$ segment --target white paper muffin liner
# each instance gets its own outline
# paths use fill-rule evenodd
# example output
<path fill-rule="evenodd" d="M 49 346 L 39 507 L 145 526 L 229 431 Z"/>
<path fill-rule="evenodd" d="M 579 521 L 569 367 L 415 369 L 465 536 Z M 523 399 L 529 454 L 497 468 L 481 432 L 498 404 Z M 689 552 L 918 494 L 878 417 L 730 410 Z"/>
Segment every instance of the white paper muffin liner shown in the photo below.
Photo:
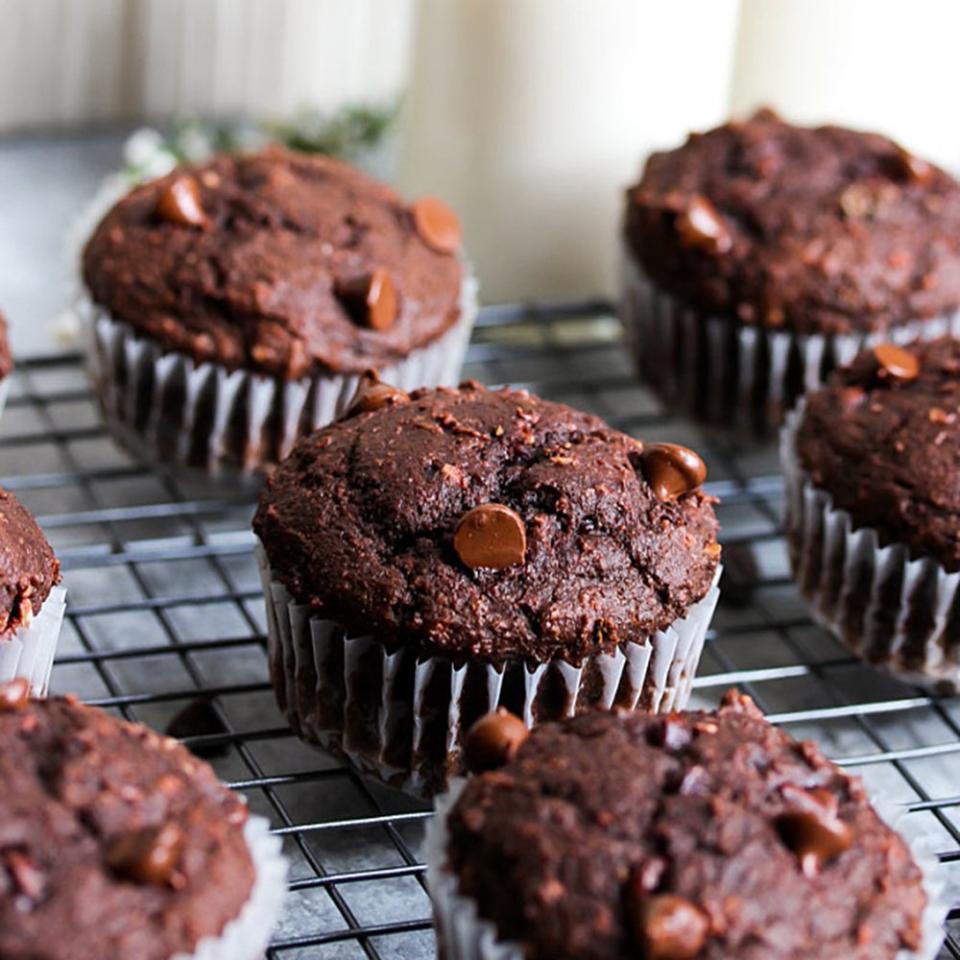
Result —
<path fill-rule="evenodd" d="M 621 317 L 626 341 L 642 379 L 647 382 L 670 409 L 758 440 L 773 433 L 800 396 L 821 386 L 832 369 L 849 363 L 862 349 L 880 342 L 900 343 L 960 333 L 960 311 L 937 318 L 908 322 L 885 330 L 851 334 L 804 334 L 745 324 L 732 317 L 704 316 L 654 285 L 627 249 L 622 254 Z"/>
<path fill-rule="evenodd" d="M 43 697 L 47 692 L 54 658 L 66 605 L 66 587 L 54 586 L 28 626 L 22 626 L 7 637 L 0 638 L 0 684 L 22 677 L 30 682 L 32 696 Z"/>
<path fill-rule="evenodd" d="M 519 942 L 498 939 L 496 924 L 480 916 L 475 901 L 459 892 L 457 877 L 448 865 L 447 847 L 448 841 L 447 818 L 465 784 L 463 779 L 452 782 L 449 792 L 436 798 L 434 815 L 427 824 L 424 851 L 427 868 L 427 884 L 432 903 L 439 955 L 445 960 L 524 960 L 524 950 Z M 923 883 L 927 901 L 922 918 L 923 944 L 919 951 L 903 949 L 897 952 L 895 960 L 934 960 L 944 939 L 944 922 L 951 905 L 946 895 L 947 871 L 936 856 L 935 843 L 930 833 L 922 828 L 919 815 L 910 816 L 904 807 L 880 799 L 873 801 L 874 808 L 883 820 L 904 839 L 923 875 Z"/>
<path fill-rule="evenodd" d="M 641 642 L 625 642 L 612 654 L 594 654 L 577 667 L 557 658 L 532 669 L 519 659 L 497 666 L 467 661 L 459 666 L 442 657 L 422 657 L 402 648 L 392 651 L 370 635 L 352 635 L 340 624 L 311 613 L 310 605 L 297 603 L 273 572 L 261 544 L 256 549 L 265 593 L 271 677 L 278 702 L 297 735 L 345 757 L 356 768 L 415 795 L 428 795 L 444 788 L 448 777 L 460 772 L 461 739 L 475 719 L 501 705 L 522 718 L 528 726 L 596 707 L 670 711 L 686 705 L 719 592 L 720 568 L 706 596 L 690 608 L 686 617 Z"/>
<path fill-rule="evenodd" d="M 801 467 L 796 451 L 796 436 L 805 409 L 802 401 L 787 419 L 781 433 L 780 455 L 785 482 L 785 529 L 793 576 L 815 619 L 832 632 L 846 646 L 873 665 L 890 671 L 908 681 L 934 687 L 943 692 L 960 691 L 960 572 L 949 572 L 932 557 L 911 558 L 908 546 L 894 543 L 883 546 L 877 529 L 855 526 L 849 513 L 835 507 L 829 493 L 817 488 Z"/>
<path fill-rule="evenodd" d="M 239 369 L 232 372 L 213 362 L 198 363 L 181 352 L 163 352 L 155 342 L 137 334 L 131 326 L 110 316 L 83 294 L 75 304 L 85 338 L 89 372 L 109 431 L 126 449 L 145 462 L 195 468 L 210 475 L 250 475 L 284 458 L 298 438 L 336 419 L 346 409 L 357 388 L 361 374 L 318 373 L 292 382 Z M 394 365 L 378 370 L 384 381 L 405 390 L 456 384 L 477 311 L 476 283 L 469 274 L 462 283 L 460 315 L 456 323 L 433 342 L 415 350 Z"/>
<path fill-rule="evenodd" d="M 269 822 L 263 817 L 250 816 L 245 825 L 244 832 L 255 870 L 254 884 L 249 898 L 238 916 L 227 924 L 218 937 L 206 937 L 199 941 L 192 953 L 177 953 L 170 960 L 260 960 L 268 943 L 269 937 L 279 918 L 286 891 L 287 862 L 282 853 L 282 840 L 269 832 Z"/>

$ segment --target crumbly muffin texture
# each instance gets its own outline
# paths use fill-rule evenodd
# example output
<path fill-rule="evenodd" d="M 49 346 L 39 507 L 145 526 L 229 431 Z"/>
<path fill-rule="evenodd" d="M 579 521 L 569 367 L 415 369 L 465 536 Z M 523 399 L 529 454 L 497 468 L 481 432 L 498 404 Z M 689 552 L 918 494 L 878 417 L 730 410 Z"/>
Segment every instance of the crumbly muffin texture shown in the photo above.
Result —
<path fill-rule="evenodd" d="M 257 154 L 219 156 L 200 166 L 183 168 L 134 190 L 104 217 L 83 251 L 83 281 L 95 303 L 168 351 L 180 351 L 196 359 L 293 380 L 316 373 L 360 372 L 368 367 L 386 367 L 436 339 L 458 320 L 462 268 L 458 254 L 430 247 L 431 236 L 394 191 L 335 159 L 273 148 Z M 355 303 L 369 296 L 374 278 L 376 290 L 388 291 L 392 304 L 387 317 L 374 310 L 379 328 L 356 322 Z"/>
<path fill-rule="evenodd" d="M 426 652 L 496 661 L 518 656 L 542 663 L 557 654 L 571 662 L 666 627 L 706 594 L 715 575 L 720 551 L 712 499 L 698 487 L 675 497 L 665 481 L 659 498 L 643 472 L 644 445 L 593 417 L 519 391 L 490 391 L 472 382 L 455 389 L 416 392 L 380 409 L 355 414 L 303 440 L 267 482 L 254 523 L 273 570 L 295 598 L 355 632 L 371 633 L 384 642 L 417 645 Z M 470 510 L 493 504 L 483 521 L 501 525 L 511 547 L 500 568 L 467 565 L 472 547 L 462 522 Z M 692 484 L 681 463 L 666 479 Z"/>
<path fill-rule="evenodd" d="M 814 485 L 830 494 L 835 507 L 849 512 L 856 527 L 876 528 L 882 543 L 903 543 L 917 556 L 933 557 L 949 571 L 960 570 L 960 342 L 952 337 L 895 348 L 884 345 L 862 352 L 849 367 L 835 371 L 826 387 L 808 396 L 795 441 L 799 463 Z"/>
<path fill-rule="evenodd" d="M 254 869 L 243 833 L 246 809 L 241 800 L 218 782 L 211 769 L 173 741 L 66 698 L 26 702 L 26 687 L 0 687 L 0 927 L 0 955 L 7 960 L 87 960 L 94 957 L 122 957 L 126 960 L 166 960 L 180 952 L 190 954 L 201 937 L 218 934 L 240 912 L 253 887 Z"/>
<path fill-rule="evenodd" d="M 476 903 L 481 916 L 495 922 L 500 939 L 521 942 L 526 960 L 625 960 L 644 956 L 667 960 L 792 960 L 804 956 L 821 960 L 893 960 L 900 948 L 917 949 L 925 900 L 921 874 L 904 842 L 873 812 L 861 784 L 825 759 L 812 742 L 797 742 L 766 722 L 748 699 L 731 694 L 717 713 L 695 712 L 662 716 L 595 713 L 535 728 L 510 763 L 470 779 L 448 816 L 447 863 L 458 879 L 460 892 Z"/>
<path fill-rule="evenodd" d="M 53 586 L 60 582 L 60 567 L 53 551 L 33 516 L 11 493 L 0 488 L 0 639 L 30 622 L 48 596 Z"/>
<path fill-rule="evenodd" d="M 955 311 L 960 305 L 960 184 L 947 173 L 910 154 L 886 137 L 832 126 L 809 128 L 790 125 L 766 110 L 746 121 L 729 123 L 704 134 L 693 134 L 681 148 L 651 155 L 640 182 L 628 192 L 625 233 L 630 250 L 656 284 L 706 313 L 735 316 L 743 322 L 807 333 L 842 333 L 883 329 L 912 320 Z"/>

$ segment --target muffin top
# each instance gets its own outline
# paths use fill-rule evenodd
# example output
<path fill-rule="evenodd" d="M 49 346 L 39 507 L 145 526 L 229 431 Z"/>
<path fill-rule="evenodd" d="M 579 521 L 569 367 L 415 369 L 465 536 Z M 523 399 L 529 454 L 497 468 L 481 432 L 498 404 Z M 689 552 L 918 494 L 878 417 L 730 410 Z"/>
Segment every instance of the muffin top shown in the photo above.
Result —
<path fill-rule="evenodd" d="M 882 543 L 906 543 L 913 556 L 931 556 L 951 572 L 960 568 L 960 341 L 950 337 L 928 342 L 915 342 L 902 349 L 885 343 L 860 353 L 848 367 L 834 371 L 826 387 L 808 395 L 796 438 L 796 455 L 815 486 L 830 494 L 836 507 L 850 513 L 855 527 L 875 527 Z"/>
<path fill-rule="evenodd" d="M 0 378 L 5 377 L 11 373 L 13 369 L 12 351 L 9 344 L 8 331 L 8 324 L 5 315 L 0 310 Z"/>
<path fill-rule="evenodd" d="M 173 741 L 65 698 L 27 702 L 25 682 L 15 681 L 0 690 L 0 957 L 15 959 L 73 960 L 90 957 L 122 957 L 128 960 L 166 960 L 179 953 L 191 954 L 200 937 L 216 935 L 240 912 L 253 887 L 254 869 L 243 833 L 246 809 L 241 800 L 220 784 L 211 769 Z"/>
<path fill-rule="evenodd" d="M 960 185 L 945 172 L 912 155 L 882 136 L 829 126 L 812 129 L 790 125 L 766 110 L 748 119 L 692 136 L 679 149 L 650 156 L 640 182 L 628 192 L 625 230 L 629 246 L 655 283 L 703 311 L 738 317 L 742 322 L 809 333 L 875 330 L 953 310 L 960 304 Z"/>
<path fill-rule="evenodd" d="M 267 482 L 253 523 L 276 575 L 295 598 L 358 633 L 372 633 L 386 643 L 416 644 L 427 652 L 497 661 L 518 655 L 539 663 L 559 653 L 570 663 L 667 626 L 706 594 L 714 577 L 720 551 L 712 499 L 702 493 L 703 465 L 692 451 L 645 445 L 610 428 L 600 419 L 519 391 L 491 391 L 471 382 L 458 389 L 421 390 L 409 395 L 380 384 L 369 385 L 342 420 L 303 439 Z"/>
<path fill-rule="evenodd" d="M 61 580 L 59 563 L 43 533 L 30 512 L 9 492 L 0 487 L 0 638 L 24 625 L 29 625 L 34 615 L 38 612 L 52 589 Z"/>
<path fill-rule="evenodd" d="M 812 742 L 797 742 L 766 722 L 748 698 L 729 694 L 719 711 L 665 715 L 593 713 L 536 727 L 506 766 L 470 779 L 448 816 L 447 859 L 461 890 L 498 929 L 500 939 L 523 941 L 526 960 L 743 960 L 808 957 L 820 960 L 892 960 L 900 947 L 918 948 L 925 901 L 921 874 L 904 842 L 873 811 L 862 785 L 823 757 Z"/>
<path fill-rule="evenodd" d="M 425 199 L 408 207 L 395 192 L 344 163 L 328 158 L 273 148 L 251 155 L 221 155 L 200 166 L 181 168 L 163 178 L 136 188 L 110 210 L 93 233 L 83 253 L 83 278 L 94 302 L 167 350 L 182 351 L 195 359 L 292 379 L 318 372 L 357 372 L 394 363 L 438 337 L 458 319 L 461 262 L 458 256 L 459 226 L 451 212 L 438 201 Z"/>

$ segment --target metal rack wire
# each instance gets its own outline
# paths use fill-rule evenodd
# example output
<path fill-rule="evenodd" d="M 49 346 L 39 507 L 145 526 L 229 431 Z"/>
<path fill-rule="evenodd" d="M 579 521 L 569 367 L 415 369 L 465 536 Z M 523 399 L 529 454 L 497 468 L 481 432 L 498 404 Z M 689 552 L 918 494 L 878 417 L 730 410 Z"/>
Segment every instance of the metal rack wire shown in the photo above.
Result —
<path fill-rule="evenodd" d="M 38 515 L 63 563 L 70 604 L 52 684 L 127 717 L 176 732 L 273 823 L 293 861 L 291 895 L 268 955 L 272 958 L 429 958 L 435 954 L 420 851 L 427 809 L 357 775 L 335 760 L 294 740 L 275 707 L 267 678 L 262 605 L 249 527 L 254 495 L 250 490 L 218 489 L 135 464 L 103 432 L 77 355 L 20 359 L 0 433 L 0 483 L 15 491 Z M 700 450 L 710 466 L 709 490 L 719 496 L 726 565 L 725 590 L 696 685 L 696 702 L 712 705 L 731 684 L 749 691 L 774 720 L 822 743 L 829 754 L 862 775 L 874 790 L 926 820 L 945 864 L 960 863 L 960 700 L 934 697 L 863 667 L 812 623 L 789 578 L 779 519 L 783 493 L 774 450 L 743 450 L 670 415 L 635 381 L 608 304 L 592 302 L 490 308 L 483 311 L 464 374 L 491 383 L 513 383 L 602 415 L 617 427 L 647 438 L 684 442 Z M 941 957 L 960 958 L 960 907 L 953 911 Z M 955 867 L 953 901 L 960 904 L 960 867 Z"/>

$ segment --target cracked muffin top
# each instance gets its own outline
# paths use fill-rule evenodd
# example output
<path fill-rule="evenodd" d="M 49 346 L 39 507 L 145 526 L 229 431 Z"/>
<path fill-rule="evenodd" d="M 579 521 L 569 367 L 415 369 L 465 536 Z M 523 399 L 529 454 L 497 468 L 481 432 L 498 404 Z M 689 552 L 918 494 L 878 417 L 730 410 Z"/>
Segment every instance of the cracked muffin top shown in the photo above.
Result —
<path fill-rule="evenodd" d="M 921 873 L 904 841 L 883 822 L 871 806 L 861 783 L 824 758 L 812 742 L 798 742 L 767 722 L 748 698 L 729 693 L 719 711 L 665 715 L 590 713 L 568 721 L 538 725 L 505 765 L 470 779 L 447 816 L 446 862 L 460 889 L 497 928 L 500 939 L 521 942 L 526 960 L 760 960 L 852 960 L 894 960 L 901 948 L 917 949 L 922 939 L 922 917 L 926 902 Z"/>
<path fill-rule="evenodd" d="M 254 868 L 243 831 L 247 810 L 240 798 L 218 782 L 212 770 L 175 742 L 67 698 L 28 701 L 24 680 L 0 686 L 0 954 L 9 960 L 78 960 L 95 957 L 123 957 L 127 960 L 166 960 L 175 955 L 192 955 L 200 938 L 219 935 L 226 923 L 238 915 L 253 889 Z"/>
<path fill-rule="evenodd" d="M 955 310 L 960 304 L 960 186 L 954 178 L 881 136 L 832 126 L 809 128 L 790 125 L 766 110 L 748 119 L 691 136 L 681 148 L 651 155 L 639 183 L 628 191 L 625 227 L 627 243 L 653 281 L 685 302 L 710 313 L 736 316 L 743 322 L 804 333 L 851 332 L 882 329 Z"/>
<path fill-rule="evenodd" d="M 655 632 L 681 617 L 706 594 L 714 578 L 720 553 L 713 500 L 700 489 L 706 470 L 694 452 L 667 444 L 647 445 L 613 430 L 600 419 L 519 391 L 489 391 L 476 383 L 410 394 L 370 381 L 361 390 L 346 418 L 302 440 L 267 482 L 253 523 L 274 572 L 295 598 L 355 632 L 370 633 L 389 644 L 414 644 L 429 653 L 480 658 L 493 663 L 517 655 L 539 663 L 559 654 L 569 662 Z"/>
<path fill-rule="evenodd" d="M 30 622 L 48 596 L 53 586 L 60 582 L 60 567 L 51 547 L 32 514 L 9 492 L 0 487 L 0 639 Z"/>
<path fill-rule="evenodd" d="M 902 348 L 884 343 L 864 351 L 848 366 L 833 372 L 827 387 L 808 395 L 795 440 L 797 458 L 815 486 L 830 494 L 835 507 L 850 512 L 855 527 L 876 528 L 882 544 L 904 543 L 915 557 L 932 556 L 950 572 L 960 569 L 960 340 L 945 338 L 928 342 L 915 342 Z"/>
<path fill-rule="evenodd" d="M 272 147 L 258 154 L 218 156 L 203 165 L 183 168 L 133 190 L 105 215 L 85 247 L 82 264 L 84 282 L 94 302 L 167 350 L 183 352 L 195 359 L 291 379 L 324 372 L 355 372 L 389 365 L 436 339 L 459 319 L 460 307 L 459 223 L 446 206 L 428 198 L 407 206 L 395 192 L 342 162 Z"/>

